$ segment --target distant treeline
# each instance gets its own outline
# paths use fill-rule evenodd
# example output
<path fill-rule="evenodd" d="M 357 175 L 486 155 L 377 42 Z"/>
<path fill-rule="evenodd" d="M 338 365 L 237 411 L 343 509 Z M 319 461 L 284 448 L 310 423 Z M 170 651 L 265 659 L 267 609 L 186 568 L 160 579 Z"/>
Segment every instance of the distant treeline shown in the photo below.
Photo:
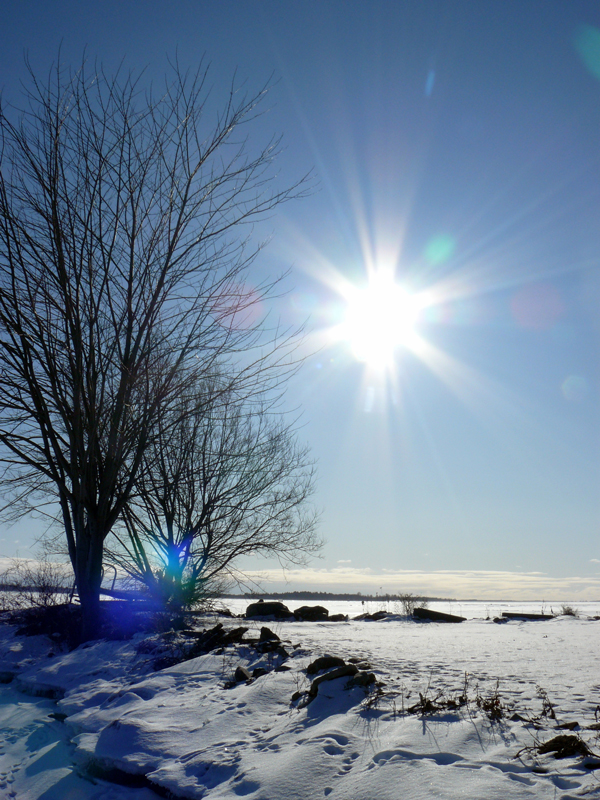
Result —
<path fill-rule="evenodd" d="M 0 583 L 0 592 L 20 592 L 24 593 L 29 592 L 38 592 L 43 591 L 47 593 L 63 593 L 70 594 L 74 586 L 65 587 L 55 586 L 44 586 L 43 589 L 38 585 L 26 585 L 15 583 Z"/>
<path fill-rule="evenodd" d="M 226 597 L 234 598 L 257 599 L 266 597 L 279 600 L 300 601 L 310 600 L 331 601 L 353 601 L 400 602 L 409 596 L 418 602 L 433 602 L 437 601 L 454 602 L 454 598 L 446 598 L 429 596 L 413 595 L 408 593 L 394 594 L 364 594 L 360 592 L 354 593 L 335 593 L 325 592 L 296 591 L 279 593 L 273 592 L 255 592 L 239 594 L 227 594 Z"/>

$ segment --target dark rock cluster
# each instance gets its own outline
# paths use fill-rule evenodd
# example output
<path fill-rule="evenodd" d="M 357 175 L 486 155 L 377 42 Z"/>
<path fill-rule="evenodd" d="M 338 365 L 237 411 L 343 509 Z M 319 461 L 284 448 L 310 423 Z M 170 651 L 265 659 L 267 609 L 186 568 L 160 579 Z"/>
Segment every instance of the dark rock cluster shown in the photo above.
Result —
<path fill-rule="evenodd" d="M 314 676 L 305 698 L 306 704 L 317 696 L 321 685 L 332 680 L 345 677 L 349 679 L 345 686 L 346 690 L 358 686 L 366 688 L 377 682 L 374 673 L 369 671 L 371 665 L 353 657 L 347 662 L 339 657 L 326 654 L 311 662 L 306 669 L 307 676 Z M 293 703 L 303 697 L 303 692 L 296 692 L 292 697 Z"/>
<path fill-rule="evenodd" d="M 250 604 L 247 608 L 245 613 L 246 619 L 258 619 L 265 618 L 291 621 L 292 620 L 318 622 L 334 622 L 347 621 L 348 617 L 343 614 L 330 615 L 328 609 L 320 605 L 310 606 L 302 606 L 292 612 L 284 603 L 277 601 L 264 601 L 260 600 L 255 603 Z"/>

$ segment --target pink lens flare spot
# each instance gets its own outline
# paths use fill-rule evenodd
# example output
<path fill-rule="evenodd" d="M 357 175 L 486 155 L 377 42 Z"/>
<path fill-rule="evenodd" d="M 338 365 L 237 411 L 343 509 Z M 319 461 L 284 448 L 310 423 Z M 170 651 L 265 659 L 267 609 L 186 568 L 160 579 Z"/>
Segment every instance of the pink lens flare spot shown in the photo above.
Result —
<path fill-rule="evenodd" d="M 535 283 L 521 288 L 514 294 L 510 302 L 511 313 L 517 324 L 524 328 L 539 330 L 546 330 L 553 327 L 565 311 L 565 305 L 559 291 L 554 285 L 547 283 Z"/>

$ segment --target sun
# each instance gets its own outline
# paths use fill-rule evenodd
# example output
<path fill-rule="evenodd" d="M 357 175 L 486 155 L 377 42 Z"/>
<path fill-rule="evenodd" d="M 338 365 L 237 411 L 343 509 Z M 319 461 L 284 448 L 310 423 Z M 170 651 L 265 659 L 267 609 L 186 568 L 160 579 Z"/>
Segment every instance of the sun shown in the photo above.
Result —
<path fill-rule="evenodd" d="M 350 287 L 346 293 L 346 306 L 340 331 L 341 338 L 349 343 L 351 351 L 356 359 L 371 367 L 386 368 L 391 366 L 399 349 L 412 349 L 419 338 L 415 329 L 418 322 L 424 305 L 423 300 L 418 294 L 413 294 L 389 276 L 373 276 L 364 288 Z"/>

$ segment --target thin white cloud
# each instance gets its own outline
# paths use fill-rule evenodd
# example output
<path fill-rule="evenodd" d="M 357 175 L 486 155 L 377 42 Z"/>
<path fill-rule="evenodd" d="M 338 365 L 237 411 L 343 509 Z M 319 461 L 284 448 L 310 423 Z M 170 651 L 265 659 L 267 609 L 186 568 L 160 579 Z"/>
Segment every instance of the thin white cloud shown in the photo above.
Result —
<path fill-rule="evenodd" d="M 578 576 L 557 578 L 542 572 L 520 572 L 484 570 L 439 570 L 435 571 L 383 569 L 377 573 L 370 569 L 349 566 L 351 560 L 338 560 L 338 567 L 324 568 L 267 569 L 245 572 L 246 577 L 255 580 L 267 590 L 278 591 L 310 590 L 315 591 L 379 593 L 410 593 L 459 599 L 541 601 L 600 601 L 600 576 L 584 577 Z M 0 574 L 11 567 L 12 559 L 0 557 Z M 593 563 L 600 563 L 600 559 L 589 559 Z M 33 567 L 36 560 L 30 560 Z"/>
<path fill-rule="evenodd" d="M 255 576 L 262 582 L 266 590 L 269 586 L 274 591 L 297 590 L 394 593 L 405 592 L 461 599 L 551 601 L 565 600 L 596 601 L 600 599 L 600 576 L 582 577 L 578 576 L 557 578 L 541 572 L 523 572 L 468 570 L 442 570 L 429 572 L 420 570 L 383 570 L 376 573 L 369 569 L 343 566 L 330 569 L 315 569 L 265 570 Z"/>

